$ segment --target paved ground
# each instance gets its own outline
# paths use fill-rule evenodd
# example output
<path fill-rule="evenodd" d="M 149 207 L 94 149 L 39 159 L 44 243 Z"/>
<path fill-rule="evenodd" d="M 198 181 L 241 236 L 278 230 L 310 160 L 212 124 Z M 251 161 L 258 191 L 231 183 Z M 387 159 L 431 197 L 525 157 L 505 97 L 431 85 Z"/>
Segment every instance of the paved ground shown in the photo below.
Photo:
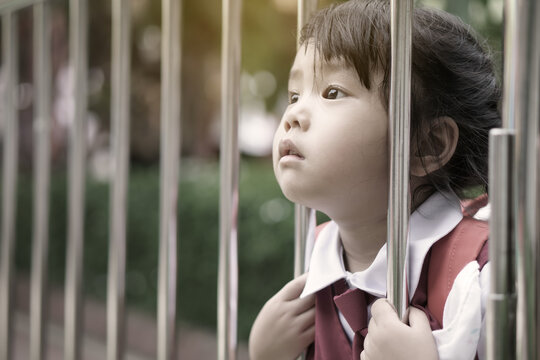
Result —
<path fill-rule="evenodd" d="M 126 325 L 127 334 L 125 360 L 151 360 L 156 358 L 156 321 L 152 316 L 133 311 L 128 311 Z M 105 304 L 86 299 L 84 313 L 83 352 L 82 360 L 101 360 L 106 359 L 106 311 Z M 180 325 L 178 330 L 177 353 L 177 358 L 184 360 L 209 360 L 216 359 L 216 350 L 217 346 L 215 333 L 186 325 Z M 29 288 L 27 279 L 18 279 L 16 286 L 16 310 L 14 324 L 14 360 L 25 360 L 29 358 L 29 317 L 28 313 L 29 295 Z M 63 320 L 64 316 L 63 311 L 64 296 L 62 290 L 52 290 L 50 294 L 49 307 L 49 321 L 47 335 L 47 360 L 63 360 L 63 340 L 64 342 Z M 248 360 L 246 344 L 240 343 L 238 350 L 238 360 Z"/>

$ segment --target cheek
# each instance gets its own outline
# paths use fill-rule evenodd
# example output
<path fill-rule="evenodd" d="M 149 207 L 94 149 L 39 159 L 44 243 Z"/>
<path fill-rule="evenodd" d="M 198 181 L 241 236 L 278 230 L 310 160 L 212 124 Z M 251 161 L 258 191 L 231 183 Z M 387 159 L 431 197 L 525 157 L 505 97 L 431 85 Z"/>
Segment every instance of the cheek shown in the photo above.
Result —
<path fill-rule="evenodd" d="M 335 136 L 331 142 L 327 144 L 328 148 L 333 150 L 324 153 L 323 157 L 325 165 L 335 176 L 349 178 L 353 178 L 359 182 L 376 179 L 383 180 L 388 177 L 388 156 L 387 135 L 385 131 L 385 127 L 382 126 L 375 129 L 361 129 L 342 133 L 341 136 Z"/>
<path fill-rule="evenodd" d="M 278 160 L 279 150 L 279 143 L 283 135 L 282 132 L 281 127 L 282 129 L 281 123 L 278 128 L 274 134 L 273 141 L 272 151 L 273 163 L 276 164 Z"/>
<path fill-rule="evenodd" d="M 278 175 L 277 171 L 277 167 L 279 160 L 279 143 L 281 139 L 282 139 L 284 135 L 284 131 L 282 126 L 280 122 L 280 124 L 278 128 L 274 134 L 272 150 L 272 156 L 274 172 L 276 176 Z"/>

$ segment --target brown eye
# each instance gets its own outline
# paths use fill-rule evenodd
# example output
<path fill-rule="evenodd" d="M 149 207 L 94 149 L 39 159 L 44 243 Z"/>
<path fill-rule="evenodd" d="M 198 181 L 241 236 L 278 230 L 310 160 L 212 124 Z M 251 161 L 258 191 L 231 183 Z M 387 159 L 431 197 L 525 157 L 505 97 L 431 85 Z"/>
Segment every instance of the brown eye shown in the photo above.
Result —
<path fill-rule="evenodd" d="M 289 93 L 289 104 L 292 104 L 297 102 L 299 98 L 299 95 L 296 93 Z"/>
<path fill-rule="evenodd" d="M 323 94 L 323 96 L 324 98 L 332 100 L 341 98 L 345 96 L 345 93 L 339 89 L 338 89 L 334 87 L 329 87 L 328 90 L 327 88 Z"/>

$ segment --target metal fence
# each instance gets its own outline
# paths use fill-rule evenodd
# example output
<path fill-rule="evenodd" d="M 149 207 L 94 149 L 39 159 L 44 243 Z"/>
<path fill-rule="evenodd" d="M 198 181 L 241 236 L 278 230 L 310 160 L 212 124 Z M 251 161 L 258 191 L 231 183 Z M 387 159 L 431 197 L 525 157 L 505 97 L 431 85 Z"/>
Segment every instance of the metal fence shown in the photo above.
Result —
<path fill-rule="evenodd" d="M 490 174 L 492 208 L 491 229 L 492 292 L 490 296 L 488 314 L 488 358 L 493 359 L 537 359 L 540 327 L 537 299 L 539 294 L 538 195 L 538 135 L 540 80 L 540 19 L 540 4 L 533 0 L 506 0 L 505 7 L 504 101 L 503 106 L 504 129 L 492 133 Z M 32 5 L 34 14 L 35 128 L 33 241 L 31 280 L 31 360 L 42 359 L 44 351 L 44 307 L 47 285 L 48 220 L 49 215 L 51 79 L 50 60 L 50 2 L 46 0 L 0 0 L 2 19 L 2 63 L 5 93 L 3 114 L 2 217 L 0 280 L 0 360 L 10 359 L 12 350 L 12 290 L 18 150 L 17 92 L 18 54 L 17 12 Z M 158 306 L 157 359 L 174 359 L 176 311 L 177 188 L 179 167 L 180 67 L 181 1 L 162 0 L 161 163 Z M 222 64 L 222 113 L 220 231 L 218 303 L 218 359 L 236 359 L 236 330 L 238 273 L 237 260 L 238 164 L 237 128 L 238 124 L 241 28 L 240 24 L 241 0 L 223 0 Z M 112 0 L 112 92 L 111 105 L 113 157 L 113 179 L 110 206 L 110 237 L 107 306 L 107 359 L 123 358 L 126 231 L 126 189 L 129 171 L 128 157 L 130 70 L 129 42 L 130 34 L 130 0 Z M 71 129 L 69 154 L 68 243 L 65 291 L 65 359 L 80 359 L 84 183 L 86 163 L 85 123 L 87 108 L 87 0 L 70 0 L 69 59 L 73 76 L 74 124 Z M 392 86 L 390 103 L 392 151 L 392 177 L 390 189 L 389 252 L 395 254 L 389 262 L 389 296 L 400 311 L 406 307 L 404 292 L 408 214 L 408 156 L 408 140 L 408 129 L 410 81 L 410 39 L 412 0 L 402 1 L 392 0 Z M 314 219 L 313 210 L 296 207 L 295 274 L 304 271 L 305 239 L 313 232 Z M 317 0 L 298 0 L 298 23 L 300 29 L 317 5 Z"/>
<path fill-rule="evenodd" d="M 540 90 L 540 27 L 538 21 L 540 14 L 540 4 L 536 1 L 505 1 L 504 70 L 503 129 L 492 131 L 490 147 L 490 185 L 494 212 L 490 224 L 492 233 L 490 255 L 492 266 L 491 292 L 488 308 L 488 354 L 491 359 L 537 359 L 540 355 L 538 347 L 540 332 L 540 324 L 538 298 L 540 294 L 539 261 L 540 252 L 538 220 L 539 211 L 538 172 L 539 130 L 540 110 L 539 106 Z"/>

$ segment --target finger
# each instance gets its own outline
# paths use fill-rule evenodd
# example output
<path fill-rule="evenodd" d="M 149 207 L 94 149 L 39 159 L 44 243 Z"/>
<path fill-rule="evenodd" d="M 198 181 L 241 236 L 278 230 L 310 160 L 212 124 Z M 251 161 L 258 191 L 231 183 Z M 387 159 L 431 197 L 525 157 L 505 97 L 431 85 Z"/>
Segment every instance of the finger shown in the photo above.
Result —
<path fill-rule="evenodd" d="M 377 299 L 373 304 L 371 308 L 372 321 L 374 321 L 378 324 L 389 322 L 399 321 L 397 314 L 395 310 L 392 305 L 390 305 L 386 299 Z"/>
<path fill-rule="evenodd" d="M 419 330 L 431 331 L 431 328 L 428 317 L 426 315 L 423 311 L 414 307 L 410 307 L 409 310 L 409 321 L 410 327 Z"/>
<path fill-rule="evenodd" d="M 284 286 L 280 292 L 284 300 L 290 300 L 298 298 L 302 291 L 305 285 L 308 273 L 306 273 L 292 280 Z"/>
<path fill-rule="evenodd" d="M 313 325 L 309 327 L 303 331 L 300 337 L 300 340 L 304 346 L 305 348 L 309 345 L 314 341 L 315 337 L 315 326 L 313 323 Z"/>
<path fill-rule="evenodd" d="M 315 294 L 312 294 L 300 299 L 299 297 L 295 299 L 289 300 L 288 301 L 290 305 L 294 310 L 294 314 L 299 314 L 304 312 L 314 307 L 315 305 Z"/>
<path fill-rule="evenodd" d="M 365 338 L 364 340 L 364 344 L 363 345 L 364 349 L 362 353 L 364 354 L 364 359 L 368 360 L 371 359 L 387 359 L 387 357 L 382 357 L 380 356 L 381 354 L 377 352 L 377 346 L 376 341 L 373 336 L 372 336 L 368 333 Z"/>
<path fill-rule="evenodd" d="M 375 321 L 372 316 L 372 318 L 369 320 L 368 327 L 368 335 L 371 334 L 375 334 L 376 328 L 377 326 Z M 364 342 L 365 344 L 365 341 Z"/>
<path fill-rule="evenodd" d="M 368 332 L 364 340 L 363 346 L 366 358 L 370 358 L 369 354 L 372 354 L 373 350 L 374 351 L 373 347 L 374 345 L 372 344 L 374 336 Z"/>
<path fill-rule="evenodd" d="M 304 330 L 309 327 L 310 327 L 315 324 L 315 307 L 312 308 L 302 313 L 297 316 L 296 317 L 294 321 L 297 325 L 299 329 Z"/>
<path fill-rule="evenodd" d="M 362 351 L 360 355 L 360 360 L 368 360 L 367 355 L 366 357 L 366 352 L 364 351 Z"/>

